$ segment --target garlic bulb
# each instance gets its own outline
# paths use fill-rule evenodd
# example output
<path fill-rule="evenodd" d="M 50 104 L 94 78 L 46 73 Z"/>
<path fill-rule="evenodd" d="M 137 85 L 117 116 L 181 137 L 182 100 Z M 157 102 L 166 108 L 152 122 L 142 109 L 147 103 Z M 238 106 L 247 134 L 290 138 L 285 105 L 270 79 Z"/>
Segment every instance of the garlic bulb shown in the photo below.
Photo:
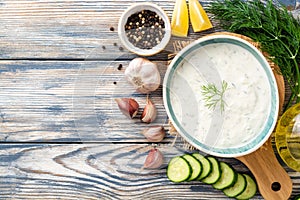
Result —
<path fill-rule="evenodd" d="M 149 93 L 156 90 L 159 86 L 161 81 L 160 73 L 159 72 L 156 64 L 144 58 L 134 58 L 129 64 L 125 71 L 125 76 L 128 81 L 133 84 L 133 85 L 138 92 L 145 93 Z"/>

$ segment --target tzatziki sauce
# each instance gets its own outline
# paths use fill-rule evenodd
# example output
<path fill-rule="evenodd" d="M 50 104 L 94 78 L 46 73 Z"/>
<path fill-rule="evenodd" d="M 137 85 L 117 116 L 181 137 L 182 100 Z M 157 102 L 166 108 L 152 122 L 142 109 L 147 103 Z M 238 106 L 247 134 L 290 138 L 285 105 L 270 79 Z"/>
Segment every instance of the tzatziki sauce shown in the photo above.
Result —
<path fill-rule="evenodd" d="M 179 65 L 174 73 L 170 86 L 170 97 L 173 110 L 176 118 L 184 129 L 193 137 L 200 142 L 212 147 L 221 148 L 239 147 L 249 143 L 263 128 L 269 113 L 271 97 L 271 88 L 266 74 L 256 57 L 247 50 L 239 45 L 228 43 L 213 43 L 204 46 L 191 52 Z M 216 103 L 215 108 L 209 108 L 203 94 L 203 90 L 202 86 L 206 86 L 210 84 L 221 90 L 223 81 L 227 82 L 227 87 L 223 94 L 222 98 L 224 102 L 224 110 L 221 109 L 220 102 Z"/>

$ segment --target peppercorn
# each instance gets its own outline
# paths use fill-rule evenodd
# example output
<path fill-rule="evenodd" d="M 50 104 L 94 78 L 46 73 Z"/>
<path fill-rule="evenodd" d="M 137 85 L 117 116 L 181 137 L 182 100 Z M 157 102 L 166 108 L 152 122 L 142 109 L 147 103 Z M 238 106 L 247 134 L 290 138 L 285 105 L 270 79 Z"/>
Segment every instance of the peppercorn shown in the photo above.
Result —
<path fill-rule="evenodd" d="M 125 25 L 125 29 L 126 35 L 130 43 L 131 43 L 135 46 L 141 49 L 151 49 L 157 45 L 161 42 L 164 36 L 165 32 L 165 24 L 162 18 L 156 13 L 152 11 L 148 10 L 142 10 L 142 11 L 135 13 L 129 17 Z"/>
<path fill-rule="evenodd" d="M 118 69 L 118 70 L 122 70 L 123 65 L 121 64 L 119 64 Z"/>

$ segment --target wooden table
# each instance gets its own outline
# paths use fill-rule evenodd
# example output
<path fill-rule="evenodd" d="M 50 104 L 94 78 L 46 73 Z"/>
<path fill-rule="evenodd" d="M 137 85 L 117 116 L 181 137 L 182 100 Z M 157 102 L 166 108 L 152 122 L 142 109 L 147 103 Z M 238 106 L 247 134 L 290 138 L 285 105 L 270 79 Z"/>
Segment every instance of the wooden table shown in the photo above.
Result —
<path fill-rule="evenodd" d="M 124 71 L 130 60 L 136 56 L 124 49 L 120 43 L 117 32 L 118 19 L 122 13 L 133 1 L 123 0 L 72 0 L 57 1 L 43 0 L 1 0 L 0 5 L 0 199 L 226 199 L 223 193 L 197 181 L 178 184 L 171 183 L 166 176 L 166 166 L 171 157 L 189 152 L 178 139 L 173 147 L 174 137 L 169 134 L 168 119 L 163 106 L 161 87 L 150 96 L 158 109 L 158 118 L 153 124 L 164 125 L 167 130 L 167 138 L 157 146 L 165 156 L 164 167 L 156 170 L 141 170 L 148 151 L 153 146 L 139 133 L 149 125 L 141 123 L 139 119 L 129 120 L 121 114 L 113 98 L 122 97 L 134 97 L 143 108 L 147 96 L 137 93 L 124 79 Z M 149 58 L 158 64 L 162 77 L 167 67 L 168 54 L 179 48 L 179 38 L 172 38 L 165 51 Z M 279 159 L 282 165 L 293 180 L 293 196 L 300 193 L 300 174 L 291 170 Z M 154 1 L 171 16 L 175 0 Z M 235 159 L 219 159 L 230 163 L 237 171 L 251 173 L 242 163 Z M 186 40 L 191 41 L 218 29 L 198 34 L 191 33 Z M 206 7 L 209 1 L 202 1 L 202 6 Z M 259 193 L 254 199 L 262 199 Z"/>

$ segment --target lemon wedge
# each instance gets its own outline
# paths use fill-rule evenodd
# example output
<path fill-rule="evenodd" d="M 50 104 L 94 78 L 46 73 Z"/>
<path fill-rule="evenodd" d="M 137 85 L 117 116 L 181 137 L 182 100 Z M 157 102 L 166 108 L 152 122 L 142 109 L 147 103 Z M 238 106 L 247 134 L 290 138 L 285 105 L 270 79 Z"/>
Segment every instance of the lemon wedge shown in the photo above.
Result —
<path fill-rule="evenodd" d="M 199 0 L 189 0 L 189 10 L 190 18 L 193 30 L 195 31 L 193 32 L 198 32 L 203 31 L 209 29 L 213 27 L 207 15 L 207 14 L 199 2 Z"/>
<path fill-rule="evenodd" d="M 187 37 L 189 26 L 189 22 L 188 9 L 187 5 L 186 0 L 176 0 L 174 8 L 172 15 L 171 26 L 171 31 L 172 35 L 180 37 Z"/>

